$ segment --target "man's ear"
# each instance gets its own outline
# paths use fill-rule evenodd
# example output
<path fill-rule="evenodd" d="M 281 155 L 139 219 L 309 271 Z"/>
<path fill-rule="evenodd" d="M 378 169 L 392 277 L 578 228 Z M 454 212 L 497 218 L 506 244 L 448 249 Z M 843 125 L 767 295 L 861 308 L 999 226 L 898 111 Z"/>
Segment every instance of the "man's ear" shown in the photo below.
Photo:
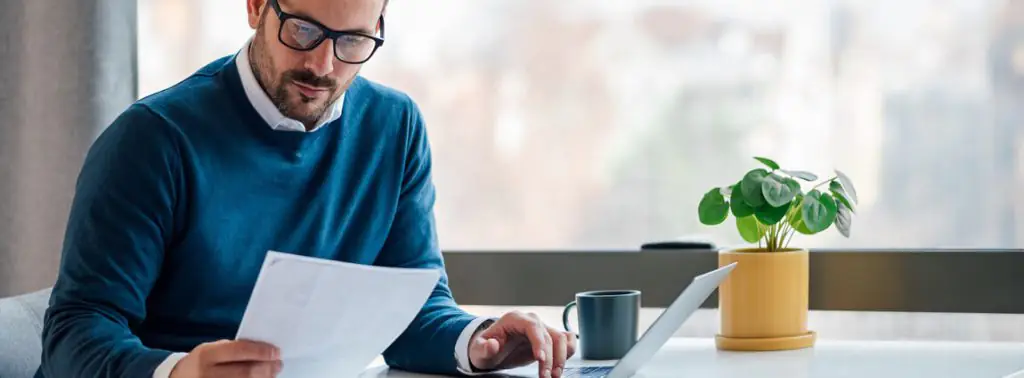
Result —
<path fill-rule="evenodd" d="M 258 27 L 263 10 L 267 5 L 267 0 L 246 0 L 247 8 L 248 21 L 249 25 L 252 29 L 256 29 Z"/>
<path fill-rule="evenodd" d="M 385 0 L 383 6 L 380 17 L 378 19 L 375 26 L 374 35 L 379 35 L 383 18 L 385 18 L 387 13 L 387 8 L 389 1 Z"/>

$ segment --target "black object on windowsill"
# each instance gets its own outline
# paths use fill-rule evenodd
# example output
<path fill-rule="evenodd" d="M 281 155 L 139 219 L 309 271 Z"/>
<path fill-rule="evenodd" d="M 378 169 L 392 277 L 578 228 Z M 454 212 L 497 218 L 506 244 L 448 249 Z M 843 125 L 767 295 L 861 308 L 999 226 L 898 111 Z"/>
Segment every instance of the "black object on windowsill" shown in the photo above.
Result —
<path fill-rule="evenodd" d="M 645 243 L 641 245 L 641 250 L 714 250 L 717 248 L 714 243 L 709 241 L 695 240 L 668 240 L 664 241 L 658 241 Z"/>

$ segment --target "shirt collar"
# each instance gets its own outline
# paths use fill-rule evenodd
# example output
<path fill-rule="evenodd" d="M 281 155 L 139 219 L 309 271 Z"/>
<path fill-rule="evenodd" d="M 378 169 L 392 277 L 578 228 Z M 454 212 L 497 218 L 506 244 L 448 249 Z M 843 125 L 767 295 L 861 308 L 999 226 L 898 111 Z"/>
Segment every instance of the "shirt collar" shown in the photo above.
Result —
<path fill-rule="evenodd" d="M 256 79 L 249 62 L 248 50 L 251 42 L 251 38 L 236 55 L 236 64 L 244 90 L 250 102 L 259 114 L 273 130 L 282 130 L 306 132 L 305 126 L 301 122 L 284 116 L 269 98 Z M 310 132 L 314 131 L 326 124 L 341 118 L 345 94 L 343 93 L 334 103 L 330 105 Z"/>

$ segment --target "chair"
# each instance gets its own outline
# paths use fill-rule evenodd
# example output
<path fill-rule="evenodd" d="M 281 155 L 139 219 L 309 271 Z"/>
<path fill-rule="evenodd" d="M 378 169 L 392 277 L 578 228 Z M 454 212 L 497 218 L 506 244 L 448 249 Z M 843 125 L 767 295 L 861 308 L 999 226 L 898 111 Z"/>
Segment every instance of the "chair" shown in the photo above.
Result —
<path fill-rule="evenodd" d="M 31 293 L 0 299 L 0 377 L 9 378 L 32 378 L 40 363 L 41 347 L 41 336 L 43 324 L 43 316 L 48 304 L 51 289 L 48 288 Z"/>

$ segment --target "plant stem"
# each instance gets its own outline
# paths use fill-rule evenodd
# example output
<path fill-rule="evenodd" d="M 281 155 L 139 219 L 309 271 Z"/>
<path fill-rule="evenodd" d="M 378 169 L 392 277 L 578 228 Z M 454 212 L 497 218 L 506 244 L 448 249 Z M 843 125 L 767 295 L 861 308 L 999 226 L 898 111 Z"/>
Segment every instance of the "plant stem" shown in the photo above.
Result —
<path fill-rule="evenodd" d="M 791 224 L 792 223 L 792 219 L 802 206 L 802 202 L 789 207 L 786 214 L 781 221 L 777 224 L 778 228 L 776 235 L 777 240 L 776 241 L 775 250 L 787 248 L 788 244 L 787 237 L 791 240 L 794 229 Z"/>
<path fill-rule="evenodd" d="M 778 225 L 777 234 L 777 238 L 776 251 L 783 249 L 783 245 L 785 238 L 785 232 L 786 224 L 781 221 Z"/>
<path fill-rule="evenodd" d="M 781 249 L 782 245 L 782 238 L 783 234 L 782 232 L 784 225 L 780 220 L 780 223 L 776 224 L 777 228 L 776 229 L 776 241 L 775 250 L 777 251 Z"/>
<path fill-rule="evenodd" d="M 779 251 L 781 247 L 781 225 L 777 225 L 776 234 L 775 240 L 776 238 L 775 247 L 775 251 Z"/>
<path fill-rule="evenodd" d="M 784 229 L 785 225 L 780 221 L 779 225 L 778 223 L 778 228 L 776 232 L 776 251 L 778 251 L 782 249 L 782 243 L 784 239 Z"/>
<path fill-rule="evenodd" d="M 763 248 L 762 246 L 762 242 L 765 238 L 763 237 L 758 240 L 758 247 L 759 249 Z M 761 222 L 757 222 L 756 224 L 758 228 L 758 232 L 760 233 L 762 229 L 763 226 L 759 223 Z"/>
<path fill-rule="evenodd" d="M 790 228 L 783 237 L 784 243 L 783 248 L 788 248 L 789 244 L 792 240 L 792 239 L 796 232 L 796 230 L 791 227 Z"/>
<path fill-rule="evenodd" d="M 788 248 L 788 244 L 792 239 L 792 237 L 795 232 L 795 228 L 787 221 L 785 225 L 784 232 L 782 239 L 784 243 L 781 248 Z"/>
<path fill-rule="evenodd" d="M 825 184 L 826 183 L 828 183 L 838 178 L 838 176 L 835 176 L 830 179 L 824 181 L 816 185 L 811 189 L 812 191 Z"/>
<path fill-rule="evenodd" d="M 770 232 L 771 230 L 771 236 L 770 240 L 771 244 L 768 251 L 772 252 L 776 251 L 778 248 L 778 224 L 776 224 L 771 227 Z"/>

